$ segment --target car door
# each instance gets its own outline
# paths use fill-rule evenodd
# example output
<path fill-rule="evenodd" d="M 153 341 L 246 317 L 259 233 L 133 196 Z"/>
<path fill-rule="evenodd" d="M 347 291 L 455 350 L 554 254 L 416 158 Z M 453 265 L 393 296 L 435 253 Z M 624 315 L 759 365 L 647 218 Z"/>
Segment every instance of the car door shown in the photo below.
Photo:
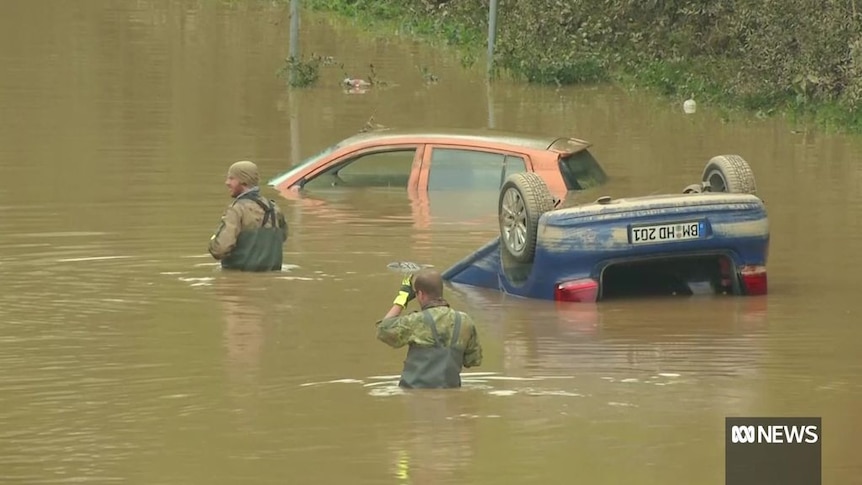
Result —
<path fill-rule="evenodd" d="M 342 155 L 305 177 L 302 187 L 304 191 L 310 192 L 337 187 L 352 188 L 384 188 L 407 189 L 416 185 L 422 161 L 424 144 L 408 144 L 406 145 L 378 146 L 361 149 Z"/>
<path fill-rule="evenodd" d="M 314 199 L 319 209 L 325 212 L 337 210 L 344 217 L 353 217 L 358 216 L 375 218 L 387 215 L 410 215 L 410 208 L 407 195 L 408 190 L 414 190 L 418 182 L 424 151 L 424 144 L 401 144 L 399 145 L 366 147 L 340 156 L 308 175 L 302 185 L 303 196 Z M 349 215 L 345 211 L 358 211 Z"/>
<path fill-rule="evenodd" d="M 505 178 L 514 173 L 527 171 L 530 165 L 529 157 L 525 154 L 475 147 L 448 145 L 429 145 L 426 151 L 418 183 L 420 188 L 425 187 L 427 194 L 427 202 L 432 219 L 444 220 L 452 222 L 477 223 L 481 221 L 495 221 L 499 191 Z"/>

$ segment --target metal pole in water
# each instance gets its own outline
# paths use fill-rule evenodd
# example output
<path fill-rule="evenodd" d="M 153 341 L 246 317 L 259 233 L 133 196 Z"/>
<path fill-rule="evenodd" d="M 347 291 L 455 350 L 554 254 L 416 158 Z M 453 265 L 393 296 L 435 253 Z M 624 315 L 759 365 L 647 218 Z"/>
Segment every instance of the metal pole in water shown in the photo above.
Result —
<path fill-rule="evenodd" d="M 299 16 L 300 0 L 291 0 L 290 7 L 290 37 L 289 56 L 295 61 L 299 61 L 298 57 Z M 291 83 L 295 82 L 295 67 L 291 67 L 290 74 Z"/>
<path fill-rule="evenodd" d="M 487 68 L 488 79 L 490 79 L 493 68 L 494 50 L 495 46 L 496 34 L 497 14 L 498 0 L 490 0 L 488 29 Z"/>
<path fill-rule="evenodd" d="M 494 104 L 493 87 L 490 79 L 486 79 L 486 92 L 488 115 L 488 129 L 495 129 L 494 108 Z"/>

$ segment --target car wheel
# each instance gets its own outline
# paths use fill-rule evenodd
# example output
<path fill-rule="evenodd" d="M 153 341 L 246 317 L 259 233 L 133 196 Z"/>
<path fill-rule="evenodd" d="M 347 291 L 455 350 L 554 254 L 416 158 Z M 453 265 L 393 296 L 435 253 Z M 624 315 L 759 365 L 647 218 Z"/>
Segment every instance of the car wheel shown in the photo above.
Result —
<path fill-rule="evenodd" d="M 549 189 L 542 178 L 534 173 L 529 172 L 515 173 L 508 177 L 502 186 L 498 205 L 501 242 L 506 251 L 518 262 L 527 263 L 532 261 L 535 252 L 537 236 L 538 222 L 542 214 L 554 209 L 554 201 Z"/>
<path fill-rule="evenodd" d="M 721 155 L 713 157 L 706 165 L 702 177 L 703 182 L 708 182 L 710 192 L 726 192 L 756 194 L 756 185 L 754 175 L 752 170 L 748 163 L 741 157 L 737 155 Z"/>
<path fill-rule="evenodd" d="M 685 188 L 683 192 L 684 194 L 697 193 L 701 193 L 702 191 L 702 184 L 691 184 Z"/>

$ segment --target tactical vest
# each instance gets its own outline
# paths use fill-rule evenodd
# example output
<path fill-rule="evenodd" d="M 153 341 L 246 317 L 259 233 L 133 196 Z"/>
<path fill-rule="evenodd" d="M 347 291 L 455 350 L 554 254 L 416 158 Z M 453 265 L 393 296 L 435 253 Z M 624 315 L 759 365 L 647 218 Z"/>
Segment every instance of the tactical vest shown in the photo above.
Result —
<path fill-rule="evenodd" d="M 283 237 L 282 228 L 272 201 L 268 201 L 268 205 L 262 201 L 257 192 L 250 192 L 239 197 L 233 202 L 232 207 L 242 199 L 249 199 L 258 204 L 264 211 L 264 216 L 260 227 L 254 228 L 241 228 L 234 248 L 228 256 L 221 261 L 222 268 L 245 271 L 281 271 L 283 260 Z M 270 219 L 272 223 L 271 227 L 266 227 Z"/>
<path fill-rule="evenodd" d="M 452 332 L 451 342 L 442 342 L 439 337 L 434 319 L 429 310 L 422 310 L 425 325 L 429 327 L 434 340 L 434 347 L 424 347 L 411 344 L 406 357 L 399 386 L 405 388 L 456 388 L 461 387 L 460 371 L 462 370 L 464 349 L 456 347 L 459 338 L 461 327 L 461 313 L 456 311 L 455 320 Z"/>

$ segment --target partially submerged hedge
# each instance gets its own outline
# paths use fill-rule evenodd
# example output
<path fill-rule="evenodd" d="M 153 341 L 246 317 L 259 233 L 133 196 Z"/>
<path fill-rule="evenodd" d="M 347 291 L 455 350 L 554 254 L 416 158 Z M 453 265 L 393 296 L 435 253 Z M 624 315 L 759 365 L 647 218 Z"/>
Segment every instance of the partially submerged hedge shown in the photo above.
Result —
<path fill-rule="evenodd" d="M 862 6 L 855 0 L 582 0 L 500 0 L 496 49 L 497 65 L 530 82 L 569 84 L 615 80 L 658 89 L 665 95 L 689 97 L 769 114 L 780 111 L 814 115 L 825 124 L 844 129 L 862 130 Z M 477 52 L 486 42 L 489 0 L 303 0 L 307 7 L 338 12 L 371 23 L 375 21 L 397 22 L 403 32 L 444 39 L 451 44 Z"/>

